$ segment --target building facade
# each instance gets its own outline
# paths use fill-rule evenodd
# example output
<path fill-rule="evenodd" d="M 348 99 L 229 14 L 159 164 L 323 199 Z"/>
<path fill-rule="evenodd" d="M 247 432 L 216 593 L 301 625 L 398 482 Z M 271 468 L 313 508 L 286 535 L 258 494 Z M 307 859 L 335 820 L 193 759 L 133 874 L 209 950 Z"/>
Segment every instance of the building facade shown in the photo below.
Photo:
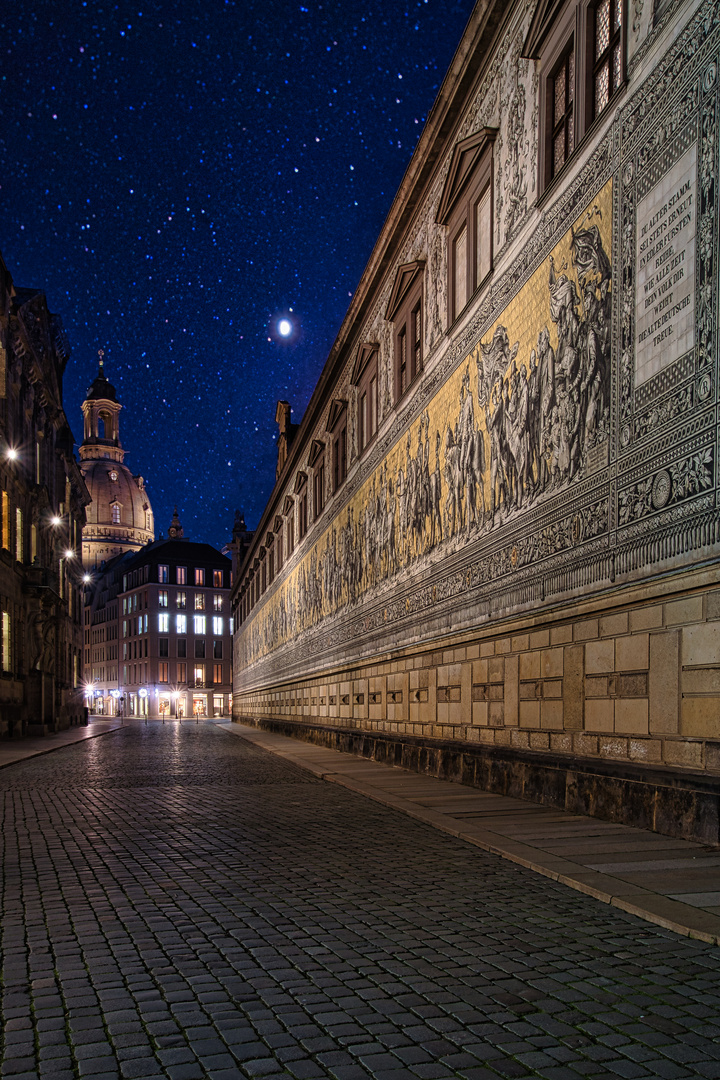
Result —
<path fill-rule="evenodd" d="M 555 805 L 717 843 L 720 776 L 720 620 L 717 374 L 719 4 L 705 0 L 579 0 L 491 3 L 476 6 L 293 443 L 233 589 L 236 616 L 234 717 Z"/>
<path fill-rule="evenodd" d="M 142 476 L 135 476 L 124 463 L 125 452 L 120 441 L 119 416 L 122 406 L 117 400 L 116 391 L 105 375 L 102 349 L 100 350 L 99 373 L 88 390 L 87 397 L 82 406 L 84 421 L 84 438 L 79 448 L 80 466 L 91 500 L 86 512 L 87 520 L 83 532 L 82 550 L 83 564 L 86 570 L 94 569 L 122 552 L 135 551 L 154 540 L 154 523 L 152 509 Z"/>
<path fill-rule="evenodd" d="M 61 730 L 84 719 L 81 683 L 82 651 L 82 596 L 81 537 L 88 494 L 73 454 L 73 439 L 63 407 L 61 382 L 70 353 L 60 319 L 49 311 L 43 292 L 17 287 L 0 258 L 0 617 L 1 621 L 0 736 L 15 736 Z"/>
<path fill-rule="evenodd" d="M 137 552 L 127 552 L 108 561 L 87 586 L 85 606 L 85 681 L 88 706 L 94 713 L 183 719 L 230 715 L 232 683 L 232 622 L 229 606 L 231 561 L 208 544 L 186 541 L 176 512 L 165 540 L 150 543 Z"/>

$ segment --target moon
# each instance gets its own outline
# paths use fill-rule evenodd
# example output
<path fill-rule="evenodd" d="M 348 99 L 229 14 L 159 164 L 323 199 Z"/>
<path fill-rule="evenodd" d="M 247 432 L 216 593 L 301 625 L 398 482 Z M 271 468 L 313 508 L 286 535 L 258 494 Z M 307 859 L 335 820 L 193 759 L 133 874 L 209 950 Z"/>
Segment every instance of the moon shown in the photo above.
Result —
<path fill-rule="evenodd" d="M 291 321 L 287 318 L 283 318 L 278 321 L 277 327 L 278 331 L 282 337 L 288 337 L 292 333 L 293 325 Z"/>

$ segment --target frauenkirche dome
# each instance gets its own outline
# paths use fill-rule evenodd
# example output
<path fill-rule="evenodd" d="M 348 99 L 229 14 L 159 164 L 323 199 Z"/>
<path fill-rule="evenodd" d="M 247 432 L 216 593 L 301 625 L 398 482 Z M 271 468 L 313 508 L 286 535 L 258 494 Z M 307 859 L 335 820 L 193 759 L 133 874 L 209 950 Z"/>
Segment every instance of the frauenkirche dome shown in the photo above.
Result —
<path fill-rule="evenodd" d="M 155 540 L 153 514 L 142 476 L 134 476 L 124 462 L 124 452 L 119 437 L 119 414 L 122 407 L 117 400 L 115 389 L 105 376 L 101 350 L 98 375 L 90 386 L 82 408 L 84 416 L 84 439 L 79 448 L 80 467 L 92 501 L 86 509 L 87 523 L 83 530 L 83 564 L 86 569 L 98 566 L 115 555 L 127 551 L 138 550 L 147 543 Z"/>

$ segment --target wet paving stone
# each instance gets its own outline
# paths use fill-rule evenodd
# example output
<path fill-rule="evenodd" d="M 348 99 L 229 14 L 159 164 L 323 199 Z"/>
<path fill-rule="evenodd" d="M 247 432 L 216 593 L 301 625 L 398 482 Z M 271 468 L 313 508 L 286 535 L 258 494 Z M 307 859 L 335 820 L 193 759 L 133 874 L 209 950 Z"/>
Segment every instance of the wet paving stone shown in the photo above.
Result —
<path fill-rule="evenodd" d="M 656 928 L 343 789 L 211 726 L 139 724 L 0 770 L 2 869 L 2 1003 L 4 1031 L 0 1077 L 234 1080 L 249 1077 L 400 1080 L 417 1077 L 501 1078 L 720 1077 L 720 950 Z"/>

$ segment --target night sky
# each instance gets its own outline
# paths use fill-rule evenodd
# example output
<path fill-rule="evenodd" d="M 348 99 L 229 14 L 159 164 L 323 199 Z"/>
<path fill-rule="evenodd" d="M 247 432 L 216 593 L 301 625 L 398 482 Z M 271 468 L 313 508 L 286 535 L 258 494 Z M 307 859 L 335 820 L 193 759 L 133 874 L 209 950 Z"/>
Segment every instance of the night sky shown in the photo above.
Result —
<path fill-rule="evenodd" d="M 256 524 L 273 487 L 276 457 L 274 412 L 279 397 L 291 401 L 296 422 L 303 413 L 472 9 L 473 0 L 387 0 L 295 3 L 270 0 L 106 4 L 79 0 L 30 1 L 5 7 L 0 20 L 4 57 L 0 95 L 0 249 L 17 285 L 44 289 L 51 309 L 62 317 L 73 352 L 65 376 L 65 406 L 76 440 L 82 437 L 80 405 L 97 370 L 97 350 L 105 348 L 106 372 L 122 403 L 121 436 L 130 469 L 145 476 L 159 533 L 166 531 L 176 502 L 188 537 L 221 546 L 229 539 L 235 507 L 244 509 L 249 528 Z M 293 334 L 285 341 L 276 330 L 283 315 L 293 321 Z"/>

